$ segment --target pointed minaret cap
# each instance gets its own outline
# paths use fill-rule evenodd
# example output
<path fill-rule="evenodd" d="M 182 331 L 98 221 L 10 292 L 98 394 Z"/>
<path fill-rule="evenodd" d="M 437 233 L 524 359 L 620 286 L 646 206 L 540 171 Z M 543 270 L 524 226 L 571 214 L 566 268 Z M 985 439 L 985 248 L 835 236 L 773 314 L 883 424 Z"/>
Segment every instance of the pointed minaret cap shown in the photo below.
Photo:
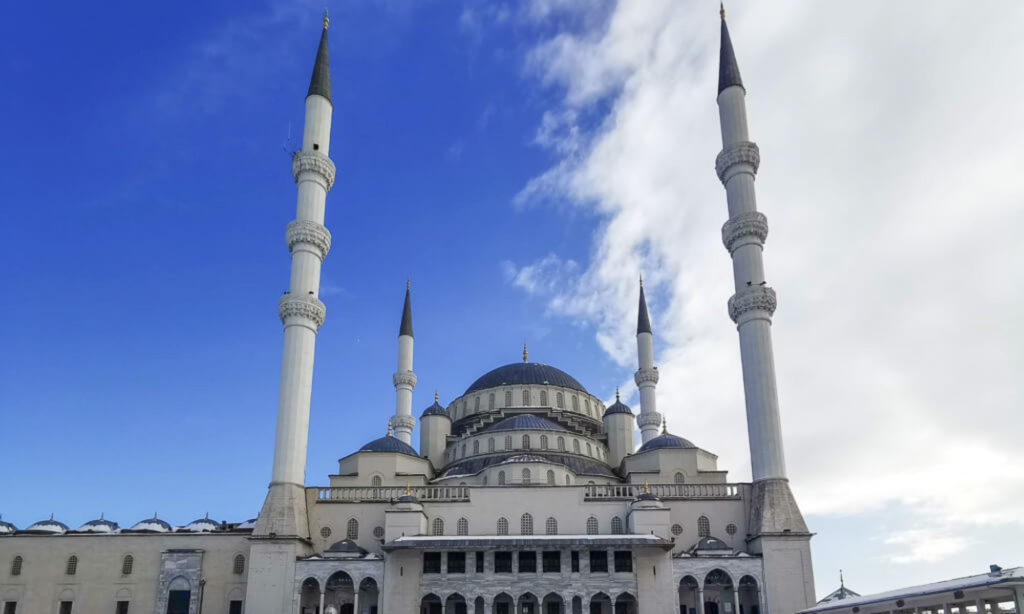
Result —
<path fill-rule="evenodd" d="M 407 335 L 408 336 L 413 337 L 412 319 L 411 312 L 410 287 L 410 283 L 407 279 L 407 285 L 400 328 L 399 336 Z"/>
<path fill-rule="evenodd" d="M 650 321 L 643 288 L 642 278 L 641 276 L 640 283 L 639 306 L 638 315 L 637 334 L 646 333 L 652 333 Z"/>
<path fill-rule="evenodd" d="M 743 88 L 743 85 L 734 52 L 725 17 L 724 5 L 720 8 L 721 20 L 721 31 L 719 75 L 718 92 L 719 94 L 730 86 L 737 86 Z"/>
<path fill-rule="evenodd" d="M 327 38 L 327 29 L 329 21 L 325 10 L 323 21 L 323 29 L 317 52 L 316 58 L 308 91 L 307 96 L 319 95 L 331 102 L 331 93 L 329 67 L 329 58 Z"/>

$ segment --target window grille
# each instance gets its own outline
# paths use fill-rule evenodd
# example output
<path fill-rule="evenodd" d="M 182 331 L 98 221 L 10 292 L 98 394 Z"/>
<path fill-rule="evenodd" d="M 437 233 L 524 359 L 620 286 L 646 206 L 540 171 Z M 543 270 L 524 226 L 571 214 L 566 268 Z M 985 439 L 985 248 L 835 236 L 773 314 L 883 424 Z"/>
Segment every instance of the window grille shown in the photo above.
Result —
<path fill-rule="evenodd" d="M 547 484 L 550 485 L 555 485 L 555 472 L 552 470 L 548 470 L 546 475 L 547 479 Z"/>
<path fill-rule="evenodd" d="M 16 576 L 21 575 L 22 568 L 23 564 L 23 559 L 20 555 L 13 558 L 11 568 L 11 574 L 9 575 Z"/>
<path fill-rule="evenodd" d="M 513 442 L 512 437 L 511 435 L 506 435 L 505 440 L 505 449 L 507 450 L 511 450 L 513 446 Z"/>
<path fill-rule="evenodd" d="M 572 399 L 572 407 L 573 411 L 579 412 L 579 401 L 577 396 L 573 394 Z"/>
<path fill-rule="evenodd" d="M 671 530 L 672 534 L 676 536 L 680 535 L 683 531 L 683 527 L 679 524 L 673 524 L 671 528 Z"/>
<path fill-rule="evenodd" d="M 541 390 L 539 394 L 540 396 L 540 405 L 545 407 L 548 403 L 548 398 L 547 391 L 545 390 Z"/>
<path fill-rule="evenodd" d="M 234 557 L 233 566 L 233 573 L 238 575 L 242 574 L 245 570 L 245 559 L 243 555 L 239 554 Z"/>
<path fill-rule="evenodd" d="M 505 473 L 503 470 L 498 472 L 498 484 L 501 485 L 505 485 Z"/>
<path fill-rule="evenodd" d="M 731 536 L 736 534 L 737 530 L 737 526 L 735 524 L 729 523 L 726 528 L 726 532 Z"/>
<path fill-rule="evenodd" d="M 495 450 L 495 441 L 493 437 L 492 437 L 488 439 L 488 452 L 494 452 Z"/>
<path fill-rule="evenodd" d="M 522 484 L 530 484 L 531 478 L 531 471 L 527 468 L 522 469 Z"/>
<path fill-rule="evenodd" d="M 523 406 L 529 406 L 530 404 L 530 394 L 528 389 L 524 389 L 522 392 L 522 402 Z"/>
<path fill-rule="evenodd" d="M 474 440 L 473 445 L 473 453 L 475 454 L 479 454 L 480 449 L 479 451 L 480 446 L 479 444 L 479 440 Z"/>
<path fill-rule="evenodd" d="M 469 529 L 469 523 L 467 519 L 463 517 L 457 521 L 457 536 L 467 536 Z"/>
<path fill-rule="evenodd" d="M 709 519 L 705 516 L 700 516 L 698 519 L 698 538 L 710 537 L 710 524 Z"/>
<path fill-rule="evenodd" d="M 580 445 L 579 440 L 575 439 L 573 441 L 573 451 L 578 454 L 580 453 Z"/>
<path fill-rule="evenodd" d="M 380 539 L 384 538 L 385 532 L 385 528 L 378 526 L 373 529 L 373 534 L 375 538 Z"/>
<path fill-rule="evenodd" d="M 563 393 L 559 392 L 557 393 L 556 394 L 556 406 L 559 408 L 564 408 L 564 397 Z"/>
<path fill-rule="evenodd" d="M 558 524 L 556 519 L 552 517 L 548 517 L 545 524 L 546 534 L 549 535 L 558 535 Z"/>
<path fill-rule="evenodd" d="M 382 480 L 381 476 L 373 476 L 371 483 L 373 487 L 381 487 L 382 485 Z"/>
<path fill-rule="evenodd" d="M 357 519 L 353 518 L 348 520 L 346 531 L 346 538 L 353 541 L 358 539 L 359 528 Z"/>
<path fill-rule="evenodd" d="M 592 516 L 587 519 L 586 525 L 586 533 L 589 535 L 594 535 L 598 534 L 599 527 L 597 518 Z"/>
<path fill-rule="evenodd" d="M 444 535 L 444 522 L 442 518 L 435 518 L 432 523 L 433 535 L 438 536 Z"/>
<path fill-rule="evenodd" d="M 548 449 L 548 439 L 546 435 L 541 435 L 540 438 L 540 447 L 545 450 Z"/>
<path fill-rule="evenodd" d="M 490 410 L 494 410 L 495 408 L 495 394 L 493 393 L 489 393 L 488 400 L 488 409 Z"/>
<path fill-rule="evenodd" d="M 557 439 L 557 444 L 558 450 L 563 451 L 565 451 L 565 442 L 564 437 L 560 436 Z"/>
<path fill-rule="evenodd" d="M 623 526 L 621 518 L 616 516 L 611 519 L 611 530 L 612 534 L 623 534 Z"/>
<path fill-rule="evenodd" d="M 530 436 L 524 434 L 522 437 L 522 447 L 525 449 L 530 449 Z"/>
<path fill-rule="evenodd" d="M 75 575 L 77 571 L 78 558 L 74 554 L 67 559 L 66 570 L 66 575 Z"/>
<path fill-rule="evenodd" d="M 679 484 L 681 484 L 685 483 L 685 479 L 684 474 L 680 472 L 676 472 L 674 475 L 674 483 Z"/>
<path fill-rule="evenodd" d="M 508 535 L 509 528 L 509 524 L 507 518 L 502 517 L 497 520 L 497 535 Z"/>
<path fill-rule="evenodd" d="M 506 391 L 505 396 L 505 407 L 511 407 L 512 405 L 512 391 Z"/>
<path fill-rule="evenodd" d="M 129 554 L 123 558 L 121 571 L 122 575 L 130 575 L 133 570 L 133 556 Z"/>
<path fill-rule="evenodd" d="M 526 513 L 521 516 L 521 535 L 533 535 L 533 517 L 528 513 Z"/>

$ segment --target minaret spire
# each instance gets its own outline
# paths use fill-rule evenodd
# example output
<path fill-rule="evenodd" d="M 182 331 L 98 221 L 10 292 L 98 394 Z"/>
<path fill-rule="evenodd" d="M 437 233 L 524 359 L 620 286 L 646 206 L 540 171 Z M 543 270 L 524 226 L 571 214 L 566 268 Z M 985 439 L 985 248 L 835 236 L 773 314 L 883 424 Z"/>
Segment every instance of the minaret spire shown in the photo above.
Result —
<path fill-rule="evenodd" d="M 655 389 L 659 379 L 658 371 L 653 362 L 653 338 L 647 306 L 641 277 L 640 282 L 637 333 L 638 361 L 638 369 L 635 374 L 634 380 L 639 389 L 641 410 L 636 419 L 641 430 L 642 440 L 645 443 L 658 435 L 658 427 L 662 421 L 661 415 L 657 411 Z"/>
<path fill-rule="evenodd" d="M 416 384 L 416 377 L 413 371 L 413 334 L 410 291 L 410 283 L 407 278 L 405 295 L 398 339 L 398 362 L 397 369 L 393 376 L 393 382 L 396 392 L 396 411 L 391 421 L 397 438 L 407 444 L 411 443 L 411 436 L 415 423 L 411 410 L 412 406 L 412 392 Z"/>
<path fill-rule="evenodd" d="M 730 86 L 737 86 L 743 88 L 742 82 L 739 70 L 725 18 L 724 3 L 720 8 L 721 20 L 721 34 L 718 91 L 720 93 Z"/>
<path fill-rule="evenodd" d="M 320 95 L 330 101 L 331 95 L 327 33 L 329 21 L 326 11 L 324 11 L 323 27 L 308 91 L 307 96 Z"/>

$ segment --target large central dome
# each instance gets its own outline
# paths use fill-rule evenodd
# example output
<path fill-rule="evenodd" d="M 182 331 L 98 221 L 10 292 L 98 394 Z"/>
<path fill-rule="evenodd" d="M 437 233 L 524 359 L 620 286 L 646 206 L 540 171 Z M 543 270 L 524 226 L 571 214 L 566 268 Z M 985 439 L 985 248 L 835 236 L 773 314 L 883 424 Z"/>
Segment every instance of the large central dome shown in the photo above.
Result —
<path fill-rule="evenodd" d="M 465 394 L 469 394 L 475 391 L 502 386 L 513 385 L 548 385 L 562 387 L 587 392 L 585 388 L 574 378 L 561 370 L 551 366 L 540 363 L 521 362 L 509 364 L 496 368 L 480 377 L 466 390 Z"/>

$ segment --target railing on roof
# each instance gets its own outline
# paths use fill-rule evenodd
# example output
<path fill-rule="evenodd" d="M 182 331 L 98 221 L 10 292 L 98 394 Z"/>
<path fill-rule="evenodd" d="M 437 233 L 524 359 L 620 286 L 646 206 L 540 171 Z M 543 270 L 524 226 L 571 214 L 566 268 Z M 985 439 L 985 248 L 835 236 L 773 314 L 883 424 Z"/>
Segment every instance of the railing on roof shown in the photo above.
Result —
<path fill-rule="evenodd" d="M 740 486 L 736 484 L 652 484 L 646 485 L 650 493 L 660 499 L 736 499 L 740 498 Z M 599 500 L 634 499 L 645 492 L 645 486 L 641 484 L 595 484 L 585 486 L 584 500 Z"/>
<path fill-rule="evenodd" d="M 386 487 L 382 486 L 372 487 L 317 487 L 317 500 L 327 502 L 391 502 L 407 494 L 407 487 L 403 486 Z M 408 488 L 408 492 L 422 502 L 466 502 L 470 501 L 469 486 L 413 486 Z"/>

